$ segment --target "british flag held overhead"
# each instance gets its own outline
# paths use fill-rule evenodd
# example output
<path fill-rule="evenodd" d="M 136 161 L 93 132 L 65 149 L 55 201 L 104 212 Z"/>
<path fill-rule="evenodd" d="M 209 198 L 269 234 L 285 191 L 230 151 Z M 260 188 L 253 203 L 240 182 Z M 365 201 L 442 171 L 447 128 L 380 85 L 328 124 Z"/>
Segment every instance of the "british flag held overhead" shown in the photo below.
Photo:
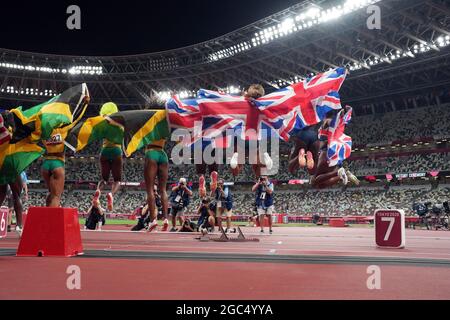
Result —
<path fill-rule="evenodd" d="M 352 113 L 352 108 L 347 106 L 344 111 L 342 110 L 332 119 L 328 128 L 324 130 L 320 130 L 319 135 L 323 137 L 327 137 L 328 142 L 327 155 L 330 167 L 341 165 L 344 160 L 349 158 L 351 154 L 352 150 L 352 138 L 344 134 L 345 126 L 351 121 Z"/>
<path fill-rule="evenodd" d="M 256 101 L 259 109 L 264 115 L 261 120 L 278 132 L 279 136 L 287 141 L 293 129 L 300 130 L 318 123 L 324 120 L 325 116 L 329 111 L 342 109 L 338 92 L 346 78 L 347 72 L 345 68 L 337 68 L 292 85 L 261 98 Z"/>
<path fill-rule="evenodd" d="M 177 96 L 173 96 L 172 98 L 167 101 L 166 106 L 168 117 L 169 124 L 171 128 L 181 128 L 186 129 L 189 131 L 193 131 L 196 122 L 201 122 L 202 120 L 198 104 L 196 99 L 181 99 Z"/>
<path fill-rule="evenodd" d="M 240 96 L 233 96 L 223 93 L 203 89 L 198 91 L 198 101 L 203 120 L 203 126 L 202 128 L 204 137 L 213 138 L 220 135 L 228 129 L 234 129 L 241 133 L 241 139 L 254 140 L 260 136 L 261 122 L 261 115 L 257 107 L 252 101 Z"/>
<path fill-rule="evenodd" d="M 196 100 L 182 100 L 176 97 L 172 98 L 167 104 L 169 122 L 172 128 L 185 128 L 194 133 L 195 122 L 201 122 L 201 130 L 197 130 L 206 138 L 214 138 L 222 134 L 228 129 L 241 129 L 243 139 L 250 140 L 261 138 L 262 128 L 268 128 L 278 134 L 282 139 L 287 141 L 294 129 L 300 130 L 307 127 L 322 122 L 329 111 L 341 109 L 340 98 L 338 93 L 348 73 L 345 68 L 337 68 L 292 85 L 256 100 L 251 100 L 222 93 L 208 90 L 199 90 Z"/>

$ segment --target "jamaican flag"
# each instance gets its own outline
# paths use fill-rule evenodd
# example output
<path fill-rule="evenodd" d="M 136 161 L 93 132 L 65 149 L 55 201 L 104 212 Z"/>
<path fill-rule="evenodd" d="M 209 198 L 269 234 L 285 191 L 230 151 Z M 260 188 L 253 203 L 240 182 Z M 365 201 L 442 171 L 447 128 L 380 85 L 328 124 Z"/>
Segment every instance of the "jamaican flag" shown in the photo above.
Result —
<path fill-rule="evenodd" d="M 32 142 L 27 138 L 15 143 L 7 142 L 0 145 L 0 186 L 14 182 L 20 174 L 24 171 L 36 160 L 44 153 L 44 149 Z"/>
<path fill-rule="evenodd" d="M 129 111 L 121 112 L 108 116 L 108 118 L 117 123 L 122 123 L 124 127 L 124 151 L 127 157 L 131 156 L 132 154 L 155 141 L 170 138 L 170 132 L 168 122 L 166 117 L 167 113 L 165 110 L 156 111 L 148 110 L 141 110 L 139 111 Z"/>
<path fill-rule="evenodd" d="M 123 127 L 121 124 L 110 121 L 103 116 L 98 116 L 96 117 L 88 118 L 80 122 L 72 128 L 66 140 L 67 143 L 72 146 L 74 151 L 78 152 L 82 150 L 87 146 L 97 140 L 108 139 L 110 142 L 121 145 L 123 144 L 124 134 Z"/>
<path fill-rule="evenodd" d="M 10 110 L 14 114 L 15 122 L 15 126 L 12 141 L 19 141 L 29 136 L 32 142 L 49 139 L 53 130 L 67 126 L 76 124 L 83 116 L 90 100 L 88 89 L 86 84 L 82 84 L 71 88 L 59 95 L 46 102 L 31 108 L 25 111 L 21 107 Z"/>
<path fill-rule="evenodd" d="M 126 156 L 128 157 L 152 142 L 169 138 L 170 134 L 168 123 L 166 119 L 166 111 L 162 110 L 158 111 L 148 110 L 136 110 L 130 111 L 119 112 L 105 117 L 101 116 L 87 119 L 77 124 L 71 131 L 66 141 L 69 144 L 73 146 L 76 151 L 80 151 L 89 144 L 97 140 L 106 139 L 113 143 L 122 144 Z"/>

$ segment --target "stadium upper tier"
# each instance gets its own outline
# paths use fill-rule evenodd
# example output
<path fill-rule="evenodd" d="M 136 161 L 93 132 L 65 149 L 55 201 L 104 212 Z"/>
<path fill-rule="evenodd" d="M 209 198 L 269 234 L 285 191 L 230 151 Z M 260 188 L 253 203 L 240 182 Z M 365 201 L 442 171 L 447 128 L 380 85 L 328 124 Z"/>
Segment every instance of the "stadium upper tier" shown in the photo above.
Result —
<path fill-rule="evenodd" d="M 95 105 L 111 100 L 124 107 L 137 108 L 149 103 L 149 96 L 155 93 L 164 94 L 175 92 L 187 97 L 200 88 L 221 89 L 236 94 L 251 83 L 261 83 L 270 91 L 337 66 L 346 66 L 351 73 L 342 90 L 342 100 L 355 106 L 413 91 L 417 93 L 430 88 L 444 87 L 450 83 L 450 9 L 447 0 L 334 0 L 330 1 L 303 1 L 298 4 L 245 27 L 215 39 L 195 45 L 168 51 L 138 55 L 109 57 L 65 56 L 23 52 L 0 48 L 0 105 L 34 104 L 61 92 L 77 83 L 87 82 Z M 377 5 L 381 14 L 381 29 L 369 30 L 367 23 L 370 15 L 367 10 L 368 5 Z"/>

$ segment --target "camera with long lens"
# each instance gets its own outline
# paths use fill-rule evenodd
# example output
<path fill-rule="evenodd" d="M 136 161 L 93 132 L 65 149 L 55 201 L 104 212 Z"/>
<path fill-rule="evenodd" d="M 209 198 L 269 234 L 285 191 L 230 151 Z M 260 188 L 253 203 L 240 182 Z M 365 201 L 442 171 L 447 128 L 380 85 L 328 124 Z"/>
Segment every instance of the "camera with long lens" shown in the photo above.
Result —
<path fill-rule="evenodd" d="M 430 203 L 415 203 L 414 205 L 413 203 L 413 208 L 412 208 L 416 213 L 418 215 L 421 217 L 422 217 L 426 216 L 429 212 L 429 207 Z"/>

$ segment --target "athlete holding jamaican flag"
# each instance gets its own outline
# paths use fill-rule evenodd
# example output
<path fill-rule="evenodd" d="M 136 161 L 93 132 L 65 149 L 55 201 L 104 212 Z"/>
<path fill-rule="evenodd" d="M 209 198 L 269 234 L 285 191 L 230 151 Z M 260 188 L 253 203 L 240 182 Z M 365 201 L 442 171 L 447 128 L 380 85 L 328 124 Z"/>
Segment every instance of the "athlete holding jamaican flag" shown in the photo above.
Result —
<path fill-rule="evenodd" d="M 14 186 L 19 183 L 18 177 L 29 165 L 43 154 L 44 149 L 36 144 L 42 140 L 46 142 L 51 141 L 55 142 L 57 135 L 64 136 L 73 125 L 83 117 L 90 99 L 86 84 L 82 84 L 71 88 L 47 102 L 24 111 L 20 107 L 7 112 L 3 112 L 1 116 L 0 133 L 0 205 L 4 199 L 3 190 L 6 194 L 6 185 L 11 185 L 14 194 Z M 47 205 L 59 206 L 58 197 L 52 197 L 62 191 L 64 187 L 64 179 L 61 186 L 61 175 L 56 175 L 57 179 L 50 172 L 48 182 L 49 189 L 53 189 L 51 201 L 47 201 Z M 48 159 L 47 165 L 52 166 L 57 164 L 56 154 L 52 154 L 56 159 Z M 19 220 L 21 216 L 17 209 L 16 212 Z M 20 227 L 21 221 L 17 221 Z M 15 190 L 20 194 L 19 189 Z"/>
<path fill-rule="evenodd" d="M 159 189 L 161 193 L 162 210 L 164 217 L 164 226 L 163 230 L 167 230 L 169 224 L 167 219 L 168 207 L 167 187 L 168 171 L 168 157 L 164 150 L 166 141 L 170 136 L 170 132 L 166 116 L 166 111 L 138 110 L 121 112 L 102 117 L 89 118 L 75 126 L 68 139 L 68 143 L 75 147 L 76 151 L 80 151 L 94 141 L 108 138 L 109 143 L 119 144 L 123 144 L 123 149 L 126 156 L 129 157 L 138 150 L 145 148 L 146 158 L 144 170 L 144 175 L 146 183 L 147 199 L 151 215 L 155 213 L 155 199 L 154 188 L 157 179 Z M 152 223 L 148 229 L 153 230 L 156 226 L 156 217 L 152 217 Z"/>
<path fill-rule="evenodd" d="M 111 191 L 107 195 L 107 207 L 109 211 L 113 211 L 113 205 L 114 195 L 119 191 L 123 168 L 123 160 L 122 143 L 116 143 L 104 138 L 100 156 L 101 180 L 98 184 L 97 189 L 94 197 L 94 201 L 99 198 L 104 187 L 108 184 L 110 175 L 112 174 L 113 180 Z M 119 112 L 118 106 L 110 101 L 102 106 L 98 120 L 99 122 L 105 117 Z"/>
<path fill-rule="evenodd" d="M 8 192 L 8 186 L 11 191 L 12 204 L 16 215 L 16 231 L 20 236 L 22 232 L 22 217 L 23 207 L 20 197 L 22 190 L 22 181 L 19 173 L 22 168 L 26 168 L 34 161 L 42 155 L 43 149 L 36 145 L 24 140 L 15 143 L 11 141 L 12 135 L 12 114 L 7 111 L 4 111 L 0 113 L 0 206 L 2 205 Z"/>

